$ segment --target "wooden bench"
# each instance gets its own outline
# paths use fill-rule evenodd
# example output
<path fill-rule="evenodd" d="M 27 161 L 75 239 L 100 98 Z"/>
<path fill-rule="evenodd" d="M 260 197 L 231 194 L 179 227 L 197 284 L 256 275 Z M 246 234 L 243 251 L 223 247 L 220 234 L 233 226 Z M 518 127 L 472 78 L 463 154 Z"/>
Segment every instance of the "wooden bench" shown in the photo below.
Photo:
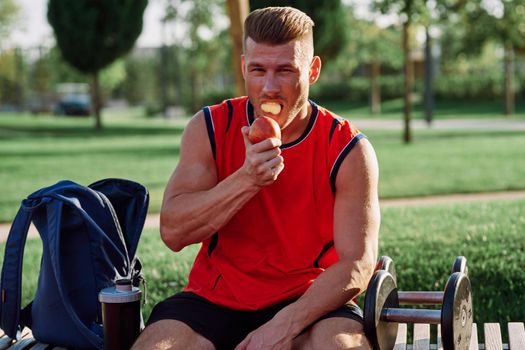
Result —
<path fill-rule="evenodd" d="M 502 337 L 502 331 L 499 323 L 487 323 L 483 325 L 483 333 L 485 337 L 484 343 L 478 343 L 478 328 L 476 324 L 473 324 L 471 343 L 469 350 L 479 349 L 488 350 L 499 350 L 503 349 L 516 350 L 525 350 L 525 332 L 524 323 L 520 322 L 512 322 L 507 324 L 508 337 Z M 434 350 L 442 349 L 438 325 L 436 342 L 431 342 L 431 326 L 427 324 L 416 324 L 412 326 L 407 327 L 407 324 L 400 324 L 394 350 Z M 31 349 L 32 350 L 69 350 L 62 347 L 52 346 L 38 342 L 33 338 L 30 329 L 24 329 L 20 340 L 16 342 L 4 335 L 3 331 L 0 330 L 0 350 L 8 349 L 13 350 Z M 413 334 L 413 344 L 407 344 L 407 332 L 409 327 Z"/>
<path fill-rule="evenodd" d="M 516 322 L 512 322 L 507 324 L 508 334 L 508 338 L 503 339 L 500 325 L 497 323 L 487 323 L 483 325 L 483 333 L 485 337 L 484 343 L 478 343 L 478 328 L 476 324 L 473 324 L 471 340 L 469 350 L 479 349 L 490 350 L 499 350 L 503 349 L 518 350 L 525 350 L 525 334 L 524 323 Z M 412 333 L 413 337 L 413 344 L 407 344 L 407 324 L 400 324 L 394 350 L 416 350 L 443 349 L 441 342 L 439 325 L 437 328 L 437 338 L 435 343 L 431 342 L 431 326 L 428 324 L 414 324 Z"/>

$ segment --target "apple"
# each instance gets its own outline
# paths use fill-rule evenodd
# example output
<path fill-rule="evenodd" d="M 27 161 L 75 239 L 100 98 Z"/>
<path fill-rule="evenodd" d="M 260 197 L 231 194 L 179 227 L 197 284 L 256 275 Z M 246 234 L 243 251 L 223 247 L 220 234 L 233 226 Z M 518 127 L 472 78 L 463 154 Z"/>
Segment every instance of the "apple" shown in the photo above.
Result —
<path fill-rule="evenodd" d="M 273 119 L 265 116 L 262 116 L 255 119 L 250 128 L 248 136 L 249 141 L 253 144 L 258 143 L 269 138 L 276 138 L 281 139 L 281 131 L 279 126 L 277 122 Z"/>

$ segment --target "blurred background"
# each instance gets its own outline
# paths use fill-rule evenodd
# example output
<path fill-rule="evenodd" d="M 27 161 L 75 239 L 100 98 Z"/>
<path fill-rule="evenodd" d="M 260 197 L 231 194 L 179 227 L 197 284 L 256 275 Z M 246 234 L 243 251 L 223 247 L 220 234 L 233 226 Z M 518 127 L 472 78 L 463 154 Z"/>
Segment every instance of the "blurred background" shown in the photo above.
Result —
<path fill-rule="evenodd" d="M 488 103 L 486 107 L 505 115 L 521 112 L 524 95 L 523 80 L 525 73 L 525 22 L 521 20 L 525 14 L 525 6 L 522 0 L 447 0 L 413 1 L 331 0 L 322 2 L 292 1 L 251 1 L 251 8 L 280 4 L 301 7 L 316 20 L 316 47 L 324 62 L 322 78 L 312 89 L 312 98 L 330 105 L 334 102 L 369 108 L 360 110 L 360 116 L 381 114 L 382 103 L 390 101 L 383 113 L 404 106 L 401 99 L 409 92 L 417 117 L 431 121 L 436 104 L 447 105 L 456 100 L 464 104 L 473 101 Z M 170 118 L 193 113 L 204 105 L 217 102 L 234 95 L 236 70 L 232 69 L 232 46 L 228 8 L 225 0 L 149 0 L 143 13 L 134 13 L 144 21 L 138 40 L 99 69 L 101 107 L 142 107 L 144 115 Z M 52 28 L 47 21 L 48 6 L 45 0 L 2 0 L 0 11 L 0 111 L 28 111 L 36 114 L 49 113 L 59 115 L 90 114 L 92 80 L 63 58 Z M 249 2 L 231 1 L 230 7 L 245 6 Z M 58 28 L 58 36 L 67 36 Z"/>

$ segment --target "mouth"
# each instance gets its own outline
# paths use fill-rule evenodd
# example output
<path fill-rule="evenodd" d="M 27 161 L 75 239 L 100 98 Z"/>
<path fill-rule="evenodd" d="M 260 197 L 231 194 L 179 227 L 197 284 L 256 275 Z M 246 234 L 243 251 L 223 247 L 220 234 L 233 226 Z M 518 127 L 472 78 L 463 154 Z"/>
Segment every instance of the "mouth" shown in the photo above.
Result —
<path fill-rule="evenodd" d="M 277 115 L 281 112 L 282 108 L 282 105 L 276 102 L 265 102 L 261 104 L 261 110 L 266 113 L 276 116 Z"/>

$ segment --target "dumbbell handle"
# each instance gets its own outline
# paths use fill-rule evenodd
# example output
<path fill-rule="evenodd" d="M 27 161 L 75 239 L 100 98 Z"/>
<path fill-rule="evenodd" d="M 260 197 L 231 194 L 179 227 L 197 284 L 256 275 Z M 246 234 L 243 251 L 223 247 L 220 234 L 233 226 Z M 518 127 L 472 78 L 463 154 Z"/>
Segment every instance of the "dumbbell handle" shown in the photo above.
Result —
<path fill-rule="evenodd" d="M 440 324 L 441 322 L 441 310 L 415 309 L 389 308 L 384 308 L 381 314 L 381 320 L 390 322 L 403 323 L 417 323 Z"/>
<path fill-rule="evenodd" d="M 438 292 L 422 291 L 399 291 L 398 296 L 399 304 L 404 305 L 417 305 L 424 304 L 428 305 L 443 304 L 443 299 L 444 293 L 439 291 Z"/>

